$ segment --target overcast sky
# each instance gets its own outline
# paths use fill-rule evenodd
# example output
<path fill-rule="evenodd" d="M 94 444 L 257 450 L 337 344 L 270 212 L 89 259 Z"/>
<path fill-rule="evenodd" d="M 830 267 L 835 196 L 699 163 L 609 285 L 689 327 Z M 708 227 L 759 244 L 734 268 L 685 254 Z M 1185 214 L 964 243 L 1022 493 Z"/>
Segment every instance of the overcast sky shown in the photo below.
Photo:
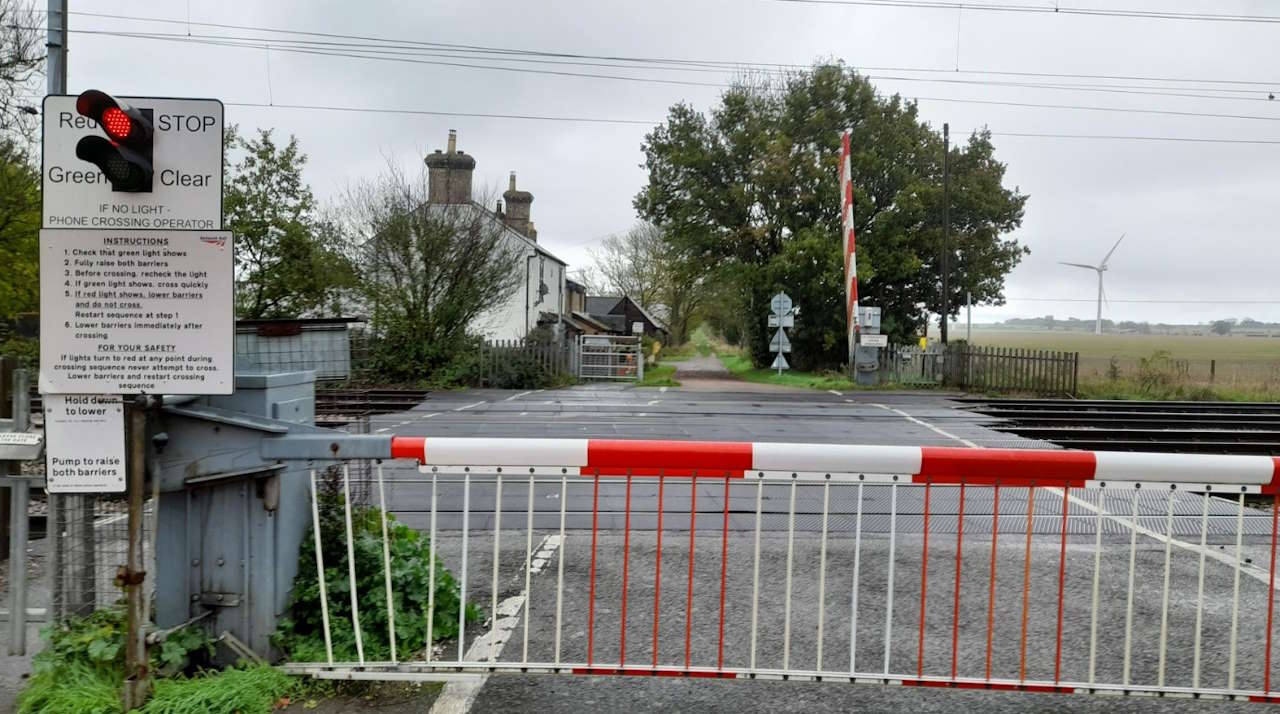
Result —
<path fill-rule="evenodd" d="M 227 118 L 244 128 L 267 127 L 298 136 L 310 159 L 305 175 L 322 201 L 334 196 L 349 182 L 377 174 L 388 158 L 415 169 L 425 153 L 443 146 L 450 127 L 459 130 L 459 147 L 477 158 L 476 189 L 504 190 L 509 170 L 536 197 L 531 211 L 542 243 L 576 269 L 589 264 L 588 249 L 606 235 L 625 230 L 635 219 L 630 200 L 644 181 L 640 147 L 647 124 L 362 113 L 236 105 L 281 104 L 627 120 L 656 124 L 678 100 L 706 109 L 715 103 L 722 88 L 424 64 L 442 61 L 722 85 L 734 71 L 681 71 L 429 57 L 410 63 L 287 52 L 284 35 L 194 24 L 198 22 L 401 40 L 619 57 L 798 64 L 834 57 L 868 71 L 882 92 L 920 98 L 922 117 L 936 126 L 950 121 L 954 136 L 984 125 L 996 132 L 997 157 L 1008 165 L 1007 182 L 1030 195 L 1024 225 L 1015 236 L 1033 251 L 1007 280 L 1008 306 L 975 308 L 975 321 L 1042 315 L 1092 317 L 1096 280 L 1092 272 L 1058 265 L 1058 261 L 1096 263 L 1122 233 L 1127 234 L 1107 273 L 1110 318 L 1186 322 L 1245 316 L 1280 321 L 1280 291 L 1275 288 L 1280 256 L 1274 237 L 1280 180 L 1280 101 L 1266 98 L 1280 88 L 1280 24 L 1265 21 L 1231 22 L 778 2 L 774 0 L 521 1 L 441 0 L 423 3 L 276 0 L 272 2 L 116 0 L 110 4 L 71 0 L 69 92 L 97 87 L 117 94 L 217 97 L 227 103 Z M 1275 1 L 1125 0 L 1125 9 L 1280 16 Z M 110 36 L 76 30 L 273 39 L 273 49 Z M 941 100 L 946 98 L 1256 117 L 1234 118 L 1013 106 Z M 1017 133 L 1250 140 L 1275 143 L 1212 143 L 1010 136 Z M 336 51 L 389 52 L 367 40 L 311 36 Z M 997 75 L 994 71 L 1119 76 L 1126 79 Z M 177 24 L 85 16 L 79 12 L 180 20 Z M 1010 83 L 1078 85 L 1072 89 L 1006 86 Z M 1115 3 L 1081 0 L 1074 5 L 1115 8 Z M 1124 88 L 1124 92 L 1085 91 L 1078 86 Z M 1204 301 L 1182 305 L 1124 300 Z"/>

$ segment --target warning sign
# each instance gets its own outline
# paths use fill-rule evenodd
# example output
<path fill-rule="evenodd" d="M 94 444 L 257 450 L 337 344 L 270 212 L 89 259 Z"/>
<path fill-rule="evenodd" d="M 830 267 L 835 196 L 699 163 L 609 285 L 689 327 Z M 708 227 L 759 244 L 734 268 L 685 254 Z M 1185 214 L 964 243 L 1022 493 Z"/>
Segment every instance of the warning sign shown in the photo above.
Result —
<path fill-rule="evenodd" d="M 45 229 L 40 232 L 41 278 L 41 325 L 40 392 L 47 394 L 230 394 L 233 388 L 234 331 L 232 238 L 230 232 Z"/>
<path fill-rule="evenodd" d="M 125 490 L 125 448 L 122 397 L 116 396 L 47 394 L 43 398 L 46 439 L 46 489 L 51 493 L 102 492 L 120 492 Z"/>

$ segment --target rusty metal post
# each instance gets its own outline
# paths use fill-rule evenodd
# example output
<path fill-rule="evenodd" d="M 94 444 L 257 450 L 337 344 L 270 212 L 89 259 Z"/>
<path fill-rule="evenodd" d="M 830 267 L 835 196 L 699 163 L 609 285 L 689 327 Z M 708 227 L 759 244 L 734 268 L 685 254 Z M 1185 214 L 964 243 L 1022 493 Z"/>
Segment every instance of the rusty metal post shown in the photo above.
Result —
<path fill-rule="evenodd" d="M 126 677 L 123 690 L 123 705 L 126 712 L 142 706 L 150 694 L 151 679 L 145 641 L 148 610 L 142 585 L 144 580 L 143 527 L 146 466 L 146 417 L 151 398 L 144 395 L 125 405 L 128 416 L 127 449 L 128 522 L 128 547 L 127 564 L 120 575 L 126 590 L 127 608 L 126 657 Z"/>

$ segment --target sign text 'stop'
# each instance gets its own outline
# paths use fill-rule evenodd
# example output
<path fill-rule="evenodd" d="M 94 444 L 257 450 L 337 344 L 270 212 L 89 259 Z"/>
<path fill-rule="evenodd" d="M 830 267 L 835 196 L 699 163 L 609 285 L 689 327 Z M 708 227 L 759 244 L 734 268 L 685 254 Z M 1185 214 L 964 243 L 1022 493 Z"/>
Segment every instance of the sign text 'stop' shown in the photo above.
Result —
<path fill-rule="evenodd" d="M 111 121 L 122 121 L 123 113 L 114 112 L 110 103 L 98 113 L 105 126 L 78 110 L 76 96 L 46 96 L 43 107 L 43 228 L 211 230 L 221 229 L 223 134 L 223 105 L 219 100 L 134 97 L 115 97 L 150 123 L 150 185 L 141 188 L 136 176 L 108 177 L 99 167 L 104 151 L 129 149 L 128 143 L 112 132 Z"/>

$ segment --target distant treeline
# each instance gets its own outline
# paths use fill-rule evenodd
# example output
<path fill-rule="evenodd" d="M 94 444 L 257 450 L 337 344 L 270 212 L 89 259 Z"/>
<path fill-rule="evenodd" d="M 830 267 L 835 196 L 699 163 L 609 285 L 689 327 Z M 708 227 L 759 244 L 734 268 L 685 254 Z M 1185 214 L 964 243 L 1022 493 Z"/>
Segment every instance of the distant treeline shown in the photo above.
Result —
<path fill-rule="evenodd" d="M 1012 318 L 992 324 L 996 326 L 1028 329 L 1093 330 L 1096 320 L 1072 318 L 1058 319 L 1051 315 L 1046 315 L 1041 317 L 1027 318 Z M 1104 318 L 1102 324 L 1105 329 L 1111 331 L 1134 332 L 1142 334 L 1191 327 L 1203 327 L 1199 325 L 1122 321 L 1118 322 Z M 1232 319 L 1214 321 L 1210 326 L 1219 328 L 1257 329 L 1280 328 L 1280 322 L 1263 322 L 1247 317 L 1238 320 Z"/>

